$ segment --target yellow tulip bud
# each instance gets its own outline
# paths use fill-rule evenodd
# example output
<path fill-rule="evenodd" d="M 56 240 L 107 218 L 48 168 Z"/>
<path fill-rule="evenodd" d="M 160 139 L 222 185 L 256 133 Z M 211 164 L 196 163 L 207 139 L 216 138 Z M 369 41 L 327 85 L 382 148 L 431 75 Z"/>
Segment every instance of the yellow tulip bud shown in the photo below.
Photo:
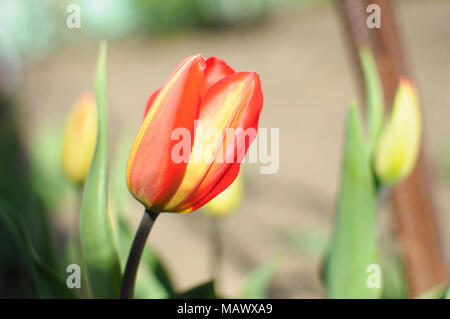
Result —
<path fill-rule="evenodd" d="M 224 191 L 204 206 L 204 212 L 210 216 L 219 218 L 227 216 L 234 211 L 238 207 L 242 200 L 243 190 L 243 185 L 241 175 L 239 174 L 232 184 Z"/>
<path fill-rule="evenodd" d="M 404 179 L 411 173 L 415 166 L 418 156 L 420 148 L 422 129 L 419 101 L 416 91 L 412 83 L 407 79 L 402 79 L 396 93 L 391 116 L 388 122 L 381 133 L 376 152 L 375 159 L 375 170 L 378 177 L 382 184 L 387 185 L 392 185 Z"/>
<path fill-rule="evenodd" d="M 75 104 L 70 114 L 66 124 L 62 152 L 62 164 L 63 170 L 67 177 L 73 182 L 78 184 L 83 183 L 87 176 L 95 150 L 97 135 L 97 109 L 95 97 L 92 93 L 84 93 Z"/>

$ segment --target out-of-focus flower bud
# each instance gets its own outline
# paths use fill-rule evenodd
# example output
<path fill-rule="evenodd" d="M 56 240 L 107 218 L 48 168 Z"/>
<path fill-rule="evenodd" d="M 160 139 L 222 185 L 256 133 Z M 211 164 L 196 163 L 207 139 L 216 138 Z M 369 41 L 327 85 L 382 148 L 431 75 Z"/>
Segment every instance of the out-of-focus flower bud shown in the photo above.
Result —
<path fill-rule="evenodd" d="M 407 79 L 402 79 L 395 97 L 391 117 L 381 133 L 376 152 L 375 163 L 375 171 L 381 183 L 385 185 L 392 185 L 408 177 L 414 168 L 417 160 L 420 148 L 422 130 L 421 115 L 418 96 L 412 83 Z"/>
<path fill-rule="evenodd" d="M 228 188 L 213 199 L 204 206 L 204 211 L 207 215 L 218 218 L 225 217 L 232 213 L 237 209 L 240 204 L 242 200 L 243 190 L 243 184 L 241 175 L 239 175 L 235 180 Z"/>
<path fill-rule="evenodd" d="M 97 135 L 97 109 L 95 97 L 92 93 L 84 93 L 75 104 L 70 114 L 66 124 L 62 152 L 62 165 L 65 175 L 73 182 L 79 184 L 84 182 L 88 174 L 93 156 L 95 151 Z"/>

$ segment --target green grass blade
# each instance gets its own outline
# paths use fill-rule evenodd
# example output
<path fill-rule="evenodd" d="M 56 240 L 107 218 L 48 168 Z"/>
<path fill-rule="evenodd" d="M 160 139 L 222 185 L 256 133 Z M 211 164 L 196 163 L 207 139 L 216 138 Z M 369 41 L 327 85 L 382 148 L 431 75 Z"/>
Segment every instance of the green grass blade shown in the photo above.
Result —
<path fill-rule="evenodd" d="M 165 268 L 153 251 L 147 246 L 146 246 L 143 252 L 141 263 L 140 263 L 137 275 L 135 291 L 135 298 L 139 299 L 144 298 L 167 298 L 174 293 L 174 288 L 165 270 Z M 118 222 L 118 242 L 119 250 L 122 262 L 125 264 L 131 248 L 133 237 L 127 226 L 120 219 Z"/>
<path fill-rule="evenodd" d="M 149 274 L 148 277 L 152 279 L 147 282 L 152 282 L 159 287 L 162 287 L 167 295 L 173 295 L 175 291 L 174 285 L 165 265 L 161 260 L 157 254 L 150 247 L 144 251 L 143 256 L 143 263 Z M 143 291 L 148 291 L 152 286 L 148 284 L 144 286 L 144 280 L 143 283 Z M 136 288 L 140 288 L 138 283 Z M 142 296 L 146 296 L 143 293 Z M 139 294 L 136 295 L 139 296 Z"/>
<path fill-rule="evenodd" d="M 382 126 L 385 107 L 384 102 L 383 89 L 374 58 L 371 52 L 368 48 L 364 47 L 360 49 L 360 57 L 364 80 L 366 96 L 367 124 L 368 154 L 372 155 Z"/>
<path fill-rule="evenodd" d="M 290 230 L 284 234 L 285 237 L 283 243 L 284 244 L 292 248 L 299 253 L 305 256 L 312 257 L 317 257 L 322 255 L 326 250 L 328 241 L 327 235 L 324 230 L 316 228 L 317 227 L 311 228 L 309 225 L 309 228 L 305 227 Z"/>
<path fill-rule="evenodd" d="M 367 267 L 372 264 L 378 264 L 378 255 L 376 239 L 376 217 L 377 203 L 374 185 L 373 177 L 366 154 L 362 131 L 355 103 L 351 108 L 347 122 L 347 126 L 344 156 L 340 190 L 337 206 L 335 225 L 328 252 L 324 274 L 329 298 L 378 298 L 381 293 L 381 288 L 369 288 L 367 281 L 371 273 L 367 271 Z"/>
<path fill-rule="evenodd" d="M 120 261 L 114 239 L 111 223 L 108 214 L 108 129 L 106 103 L 106 44 L 102 44 L 97 64 L 95 90 L 98 113 L 98 129 L 96 149 L 84 190 L 82 205 L 80 226 L 82 247 L 85 260 L 91 294 L 94 298 L 115 298 L 119 296 L 121 277 L 121 270 Z"/>
<path fill-rule="evenodd" d="M 245 281 L 243 288 L 242 297 L 248 299 L 258 299 L 267 298 L 267 289 L 277 270 L 280 264 L 280 260 L 277 258 L 273 258 L 269 260 L 269 261 L 250 272 L 250 273 Z"/>

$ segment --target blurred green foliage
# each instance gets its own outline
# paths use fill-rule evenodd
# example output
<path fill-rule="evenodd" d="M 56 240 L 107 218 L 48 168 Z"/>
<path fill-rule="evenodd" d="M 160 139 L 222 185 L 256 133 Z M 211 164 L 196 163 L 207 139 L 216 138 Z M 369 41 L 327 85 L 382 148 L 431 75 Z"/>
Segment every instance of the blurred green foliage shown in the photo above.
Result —
<path fill-rule="evenodd" d="M 446 144 L 449 146 L 445 147 L 444 146 L 444 151 L 442 157 L 442 163 L 441 165 L 444 176 L 449 180 L 450 180 L 450 143 Z"/>
<path fill-rule="evenodd" d="M 283 244 L 287 244 L 303 255 L 308 256 L 314 257 L 321 256 L 325 252 L 327 244 L 327 236 L 325 231 L 321 229 L 314 228 L 314 229 L 303 227 L 299 229 L 289 230 L 284 236 L 284 240 Z"/>
<path fill-rule="evenodd" d="M 95 84 L 95 92 L 98 111 L 98 123 L 97 144 L 88 177 L 85 184 L 82 201 L 80 226 L 82 249 L 86 266 L 91 294 L 95 298 L 117 298 L 119 295 L 121 279 L 121 265 L 114 238 L 108 208 L 108 161 L 109 139 L 106 93 L 106 43 L 102 43 L 98 57 Z"/>
<path fill-rule="evenodd" d="M 345 142 L 343 166 L 340 189 L 336 210 L 335 225 L 326 257 L 324 275 L 328 296 L 332 298 L 379 298 L 382 289 L 371 287 L 366 283 L 369 275 L 368 269 L 369 265 L 379 264 L 376 227 L 377 223 L 377 197 L 373 175 L 367 155 L 357 106 L 353 103 L 348 116 Z"/>
<path fill-rule="evenodd" d="M 7 55 L 11 60 L 18 59 L 38 59 L 50 52 L 61 42 L 106 39 L 112 39 L 135 34 L 160 34 L 169 31 L 176 31 L 195 28 L 249 26 L 261 21 L 276 10 L 285 7 L 305 7 L 329 1 L 329 0 L 180 0 L 62 0 L 55 1 L 48 0 L 1 0 L 0 5 L 0 55 Z M 66 24 L 67 19 L 73 12 L 67 9 L 72 3 L 80 6 L 81 25 L 80 29 L 69 29 Z"/>
<path fill-rule="evenodd" d="M 73 195 L 75 188 L 62 173 L 61 164 L 61 152 L 62 132 L 61 128 L 51 124 L 46 124 L 40 126 L 32 136 L 28 146 L 31 162 L 31 179 L 33 187 L 42 200 L 46 207 L 55 207 L 68 199 L 68 195 Z"/>
<path fill-rule="evenodd" d="M 13 236 L 15 240 L 17 250 L 15 255 L 23 257 L 24 264 L 28 269 L 31 275 L 33 284 L 37 294 L 41 298 L 71 298 L 75 297 L 73 290 L 68 289 L 63 278 L 49 268 L 46 264 L 42 262 L 35 250 L 33 241 L 29 234 L 29 230 L 18 211 L 17 211 L 2 199 L 0 197 L 0 218 L 3 224 L 7 226 L 9 231 Z"/>
<path fill-rule="evenodd" d="M 408 298 L 409 289 L 407 280 L 406 276 L 405 267 L 403 259 L 399 254 L 390 253 L 381 256 L 382 282 L 383 282 L 382 287 L 382 299 L 399 299 Z"/>
<path fill-rule="evenodd" d="M 448 286 L 447 284 L 443 284 L 434 287 L 414 298 L 416 299 L 448 299 Z"/>
<path fill-rule="evenodd" d="M 333 298 L 406 298 L 408 294 L 408 289 L 402 257 L 397 253 L 386 251 L 380 260 L 380 250 L 378 246 L 377 229 L 378 221 L 377 219 L 381 185 L 377 184 L 373 166 L 375 148 L 378 142 L 384 119 L 384 97 L 381 82 L 373 55 L 368 48 L 363 47 L 359 51 L 364 80 L 366 98 L 365 135 L 361 124 L 356 103 L 352 106 L 347 122 L 347 128 L 345 140 L 343 169 L 333 232 L 325 259 L 324 277 L 329 296 Z M 369 287 L 369 278 L 377 268 L 382 284 L 378 287 Z"/>
<path fill-rule="evenodd" d="M 366 117 L 368 153 L 369 157 L 373 155 L 383 123 L 384 112 L 385 108 L 383 91 L 380 77 L 379 76 L 375 60 L 371 52 L 368 48 L 364 47 L 359 50 L 361 65 L 363 72 L 364 81 L 366 96 L 366 105 L 367 115 Z"/>
<path fill-rule="evenodd" d="M 6 214 L 6 207 L 11 207 L 16 211 L 23 223 L 34 249 L 42 262 L 50 269 L 58 268 L 54 255 L 54 250 L 51 231 L 48 218 L 48 212 L 38 193 L 33 186 L 27 149 L 22 142 L 20 131 L 15 112 L 15 104 L 14 100 L 5 96 L 0 93 L 0 177 L 0 196 L 4 203 L 1 213 Z M 11 228 L 0 222 L 0 250 L 2 254 L 2 263 L 0 267 L 0 295 L 7 293 L 11 296 L 20 297 L 28 296 L 31 283 L 24 279 L 30 275 L 28 268 L 24 268 L 17 256 L 15 247 L 9 244 L 18 239 L 11 236 Z M 20 286 L 22 281 L 25 286 Z"/>
<path fill-rule="evenodd" d="M 29 58 L 34 60 L 42 56 L 50 51 L 55 47 L 57 39 L 56 35 L 57 27 L 54 17 L 54 13 L 50 2 L 46 0 L 2 0 L 0 3 L 0 53 L 8 55 L 17 54 L 22 57 Z"/>
<path fill-rule="evenodd" d="M 276 257 L 270 258 L 270 260 L 251 271 L 247 276 L 243 285 L 242 293 L 242 297 L 248 299 L 256 299 L 267 298 L 268 289 L 271 282 L 276 272 L 280 266 L 281 262 L 280 258 Z"/>

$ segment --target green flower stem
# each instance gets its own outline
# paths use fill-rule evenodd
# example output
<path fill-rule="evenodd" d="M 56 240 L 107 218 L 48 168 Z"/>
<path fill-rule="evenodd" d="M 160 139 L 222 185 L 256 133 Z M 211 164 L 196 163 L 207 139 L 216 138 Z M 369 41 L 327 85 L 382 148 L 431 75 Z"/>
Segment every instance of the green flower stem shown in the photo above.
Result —
<path fill-rule="evenodd" d="M 120 294 L 120 298 L 125 299 L 130 299 L 134 297 L 135 282 L 138 268 L 142 254 L 144 248 L 148 237 L 154 223 L 160 212 L 156 212 L 149 210 L 145 210 L 131 248 L 123 276 Z"/>
<path fill-rule="evenodd" d="M 221 221 L 217 218 L 211 218 L 210 232 L 211 244 L 212 247 L 211 252 L 211 276 L 217 281 L 220 273 L 220 268 L 223 252 L 222 242 L 221 237 Z"/>
<path fill-rule="evenodd" d="M 88 281 L 86 264 L 82 248 L 82 244 L 79 231 L 80 225 L 81 208 L 84 188 L 82 183 L 76 186 L 77 190 L 76 198 L 77 208 L 75 212 L 75 217 L 72 225 L 75 225 L 75 229 L 71 229 L 68 241 L 71 242 L 74 247 L 71 248 L 75 250 L 74 253 L 78 261 L 76 262 L 80 265 L 81 271 L 81 288 L 79 292 L 76 290 L 79 295 L 80 293 L 82 298 L 92 298 L 90 290 Z"/>

